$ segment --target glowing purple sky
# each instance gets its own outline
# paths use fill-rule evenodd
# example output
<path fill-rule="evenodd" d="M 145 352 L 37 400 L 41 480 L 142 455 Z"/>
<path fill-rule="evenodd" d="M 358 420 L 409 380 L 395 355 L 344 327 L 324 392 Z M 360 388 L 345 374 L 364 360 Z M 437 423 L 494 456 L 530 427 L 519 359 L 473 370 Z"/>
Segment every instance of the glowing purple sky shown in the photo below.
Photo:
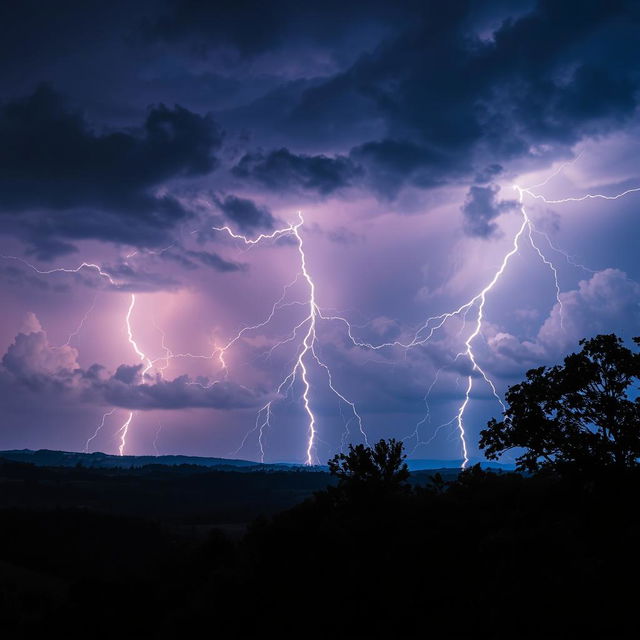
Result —
<path fill-rule="evenodd" d="M 236 451 L 255 424 L 257 410 L 273 400 L 271 422 L 264 432 L 265 460 L 305 460 L 309 433 L 300 377 L 286 396 L 275 393 L 299 355 L 306 325 L 291 340 L 276 348 L 308 314 L 309 283 L 299 278 L 269 325 L 247 332 L 225 352 L 226 376 L 216 352 L 245 326 L 261 323 L 301 269 L 298 245 L 291 235 L 249 247 L 212 228 L 226 226 L 250 238 L 296 223 L 299 209 L 305 218 L 299 230 L 321 313 L 348 318 L 357 343 L 409 342 L 426 318 L 455 310 L 488 285 L 509 250 L 522 219 L 514 186 L 537 185 L 567 163 L 548 183 L 532 191 L 552 200 L 598 193 L 612 195 L 639 186 L 637 8 L 634 3 L 512 2 L 464 3 L 384 2 L 293 5 L 244 2 L 233 8 L 181 1 L 137 3 L 135 11 L 71 2 L 52 8 L 23 6 L 2 16 L 0 84 L 0 255 L 0 282 L 3 304 L 0 338 L 1 447 L 82 450 L 106 412 L 111 412 L 89 449 L 118 452 L 121 427 L 134 410 L 126 441 L 126 453 L 169 453 L 226 456 Z M 536 244 L 557 269 L 563 322 L 552 273 L 526 240 L 486 299 L 485 320 L 473 344 L 476 360 L 501 394 L 529 368 L 558 361 L 584 337 L 611 331 L 628 338 L 639 333 L 640 271 L 637 257 L 640 193 L 618 199 L 548 204 L 525 193 L 522 200 L 536 230 Z M 472 310 L 465 323 L 455 317 L 419 347 L 371 349 L 352 344 L 343 322 L 317 320 L 317 356 L 330 367 L 334 386 L 356 406 L 370 439 L 411 436 L 406 443 L 413 457 L 460 459 L 461 445 L 455 420 L 470 372 L 475 382 L 464 419 L 470 456 L 477 457 L 477 433 L 501 408 L 466 357 L 459 357 L 476 319 Z M 309 361 L 310 403 L 318 425 L 312 454 L 320 461 L 360 435 L 349 406 L 330 391 L 325 370 Z M 170 352 L 209 357 L 160 359 L 143 379 L 125 320 L 134 293 L 130 330 L 139 350 L 156 361 Z M 73 269 L 83 262 L 98 264 L 116 284 L 92 270 L 39 274 L 21 259 L 41 271 Z M 259 459 L 256 431 L 234 456 Z"/>

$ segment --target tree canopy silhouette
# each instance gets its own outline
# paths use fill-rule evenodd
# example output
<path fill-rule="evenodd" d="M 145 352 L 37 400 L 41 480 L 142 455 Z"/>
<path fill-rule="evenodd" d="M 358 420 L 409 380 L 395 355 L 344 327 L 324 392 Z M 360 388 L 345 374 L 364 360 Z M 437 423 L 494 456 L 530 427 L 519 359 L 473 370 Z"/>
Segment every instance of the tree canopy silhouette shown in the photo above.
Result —
<path fill-rule="evenodd" d="M 354 496 L 381 492 L 390 493 L 405 491 L 408 487 L 409 469 L 404 461 L 406 457 L 403 451 L 403 443 L 394 439 L 381 440 L 371 447 L 360 444 L 354 446 L 350 444 L 348 454 L 341 453 L 334 456 L 328 463 L 330 473 L 339 479 L 337 490 L 342 496 Z"/>
<path fill-rule="evenodd" d="M 581 340 L 582 351 L 566 356 L 563 365 L 536 368 L 527 372 L 525 381 L 509 388 L 505 396 L 508 406 L 502 421 L 490 420 L 486 429 L 481 431 L 480 448 L 485 450 L 488 459 L 497 459 L 503 452 L 516 448 L 525 450 L 516 460 L 518 470 L 535 472 L 547 467 L 561 472 L 570 468 L 581 471 L 592 471 L 606 467 L 622 469 L 636 465 L 640 456 L 640 398 L 631 399 L 628 394 L 637 384 L 640 377 L 640 355 L 627 348 L 618 336 L 610 334 Z M 633 340 L 640 345 L 640 337 Z"/>

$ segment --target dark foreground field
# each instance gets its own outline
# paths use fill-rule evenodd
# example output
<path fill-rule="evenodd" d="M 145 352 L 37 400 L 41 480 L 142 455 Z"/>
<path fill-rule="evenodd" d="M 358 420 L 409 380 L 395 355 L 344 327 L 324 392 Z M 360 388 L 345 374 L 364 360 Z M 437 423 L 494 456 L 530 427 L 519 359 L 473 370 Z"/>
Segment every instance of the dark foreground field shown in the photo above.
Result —
<path fill-rule="evenodd" d="M 409 633 L 448 637 L 537 638 L 560 637 L 634 637 L 637 575 L 640 568 L 640 515 L 636 506 L 640 480 L 637 474 L 580 481 L 471 471 L 449 486 L 428 485 L 428 473 L 414 475 L 412 489 L 397 495 L 372 495 L 340 500 L 325 490 L 332 480 L 326 472 L 290 470 L 233 472 L 186 466 L 129 469 L 42 468 L 6 461 L 0 465 L 0 602 L 2 627 L 12 639 L 60 631 L 67 637 L 193 638 L 274 632 L 284 636 L 401 637 Z"/>

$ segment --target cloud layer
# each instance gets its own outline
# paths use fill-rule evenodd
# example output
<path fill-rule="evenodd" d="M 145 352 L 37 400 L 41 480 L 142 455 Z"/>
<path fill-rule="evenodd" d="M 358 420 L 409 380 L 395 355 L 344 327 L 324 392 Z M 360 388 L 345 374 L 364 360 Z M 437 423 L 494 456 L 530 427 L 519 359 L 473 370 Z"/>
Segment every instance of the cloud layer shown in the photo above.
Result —
<path fill-rule="evenodd" d="M 25 99 L 6 103 L 0 110 L 0 208 L 11 224 L 43 255 L 65 252 L 64 240 L 90 238 L 143 246 L 153 246 L 167 238 L 170 230 L 190 215 L 176 198 L 156 190 L 170 179 L 208 174 L 217 167 L 218 161 L 214 154 L 222 145 L 222 133 L 210 116 L 201 116 L 179 106 L 171 109 L 163 105 L 151 107 L 142 126 L 135 129 L 97 134 L 79 113 L 69 110 L 59 94 L 49 87 L 43 85 Z"/>
<path fill-rule="evenodd" d="M 170 381 L 157 376 L 142 378 L 142 365 L 120 365 L 113 374 L 109 374 L 101 365 L 95 364 L 85 370 L 78 364 L 78 350 L 67 345 L 57 347 L 50 344 L 35 315 L 30 312 L 23 323 L 22 332 L 17 335 L 2 359 L 2 370 L 0 374 L 0 394 L 6 398 L 23 390 L 33 393 L 35 399 L 40 395 L 54 395 L 57 402 L 63 405 L 70 402 L 96 404 L 100 406 L 111 406 L 133 410 L 174 410 L 194 408 L 208 408 L 229 410 L 255 407 L 265 399 L 245 387 L 226 381 L 217 382 L 201 378 L 195 380 L 184 374 Z"/>

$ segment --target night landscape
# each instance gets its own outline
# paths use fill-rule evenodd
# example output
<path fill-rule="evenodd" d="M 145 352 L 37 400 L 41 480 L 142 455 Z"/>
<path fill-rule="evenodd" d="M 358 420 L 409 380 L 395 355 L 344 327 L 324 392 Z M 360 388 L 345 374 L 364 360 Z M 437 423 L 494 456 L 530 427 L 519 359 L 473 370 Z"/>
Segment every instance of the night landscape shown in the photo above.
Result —
<path fill-rule="evenodd" d="M 94 0 L 24 0 L 0 5 L 0 629 L 6 638 L 31 638 L 53 633 L 70 638 L 323 637 L 636 638 L 636 581 L 640 565 L 640 164 L 640 2 L 633 0 L 380 0 L 336 2 L 157 0 L 98 2 Z"/>

